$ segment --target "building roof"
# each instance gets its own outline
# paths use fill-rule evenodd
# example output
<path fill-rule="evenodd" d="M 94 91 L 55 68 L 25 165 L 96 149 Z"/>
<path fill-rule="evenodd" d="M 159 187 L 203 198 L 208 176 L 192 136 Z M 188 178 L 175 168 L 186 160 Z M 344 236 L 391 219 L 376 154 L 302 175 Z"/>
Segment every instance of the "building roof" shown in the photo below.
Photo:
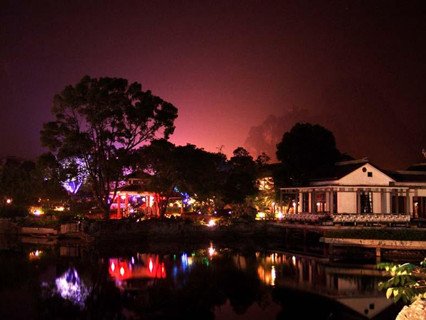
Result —
<path fill-rule="evenodd" d="M 371 163 L 366 157 L 362 159 L 340 162 L 336 163 L 333 167 L 331 167 L 324 169 L 314 176 L 311 180 L 312 182 L 317 181 L 338 180 L 340 179 L 368 163 L 393 179 L 397 182 L 426 182 L 426 163 L 414 165 L 405 170 L 394 171 L 388 170 L 384 170 L 377 166 Z M 416 169 L 423 169 L 425 170 L 413 170 Z"/>
<path fill-rule="evenodd" d="M 414 164 L 408 167 L 407 170 L 408 171 L 421 171 L 426 172 L 426 163 L 417 163 L 419 164 Z"/>
<path fill-rule="evenodd" d="M 407 170 L 403 171 L 385 171 L 388 175 L 398 182 L 425 182 L 426 184 L 426 171 L 412 171 Z"/>
<path fill-rule="evenodd" d="M 338 180 L 351 173 L 352 172 L 368 163 L 372 165 L 366 157 L 362 159 L 354 160 L 338 162 L 333 166 L 327 167 L 322 168 L 315 172 L 309 180 L 313 182 L 313 181 L 334 180 Z M 376 167 L 375 165 L 372 166 Z"/>

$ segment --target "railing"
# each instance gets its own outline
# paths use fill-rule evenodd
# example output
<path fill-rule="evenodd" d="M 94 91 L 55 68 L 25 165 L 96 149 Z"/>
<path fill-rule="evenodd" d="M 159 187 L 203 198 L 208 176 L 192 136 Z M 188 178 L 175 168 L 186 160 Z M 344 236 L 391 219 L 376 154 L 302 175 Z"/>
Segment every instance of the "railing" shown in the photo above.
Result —
<path fill-rule="evenodd" d="M 390 225 L 395 224 L 403 224 L 408 225 L 410 222 L 410 215 L 402 214 L 335 214 L 331 216 L 334 224 L 362 224 L 366 225 L 371 224 L 386 224 Z"/>
<path fill-rule="evenodd" d="M 283 216 L 283 220 L 287 222 L 300 223 L 306 223 L 315 224 L 330 220 L 330 215 L 326 214 L 317 214 L 303 213 L 299 213 L 297 214 L 284 214 Z"/>
<path fill-rule="evenodd" d="M 296 214 L 283 214 L 283 221 L 291 223 L 320 224 L 326 222 L 332 222 L 332 224 L 365 225 L 379 224 L 396 225 L 409 225 L 410 221 L 410 215 L 402 214 L 321 214 L 301 213 Z"/>

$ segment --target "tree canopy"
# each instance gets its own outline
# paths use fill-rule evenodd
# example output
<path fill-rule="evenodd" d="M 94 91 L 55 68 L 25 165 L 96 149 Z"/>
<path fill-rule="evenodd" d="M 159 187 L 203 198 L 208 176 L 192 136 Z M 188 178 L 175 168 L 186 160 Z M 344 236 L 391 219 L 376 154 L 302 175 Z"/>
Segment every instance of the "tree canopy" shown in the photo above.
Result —
<path fill-rule="evenodd" d="M 300 182 L 307 178 L 319 168 L 323 167 L 332 166 L 335 162 L 340 160 L 342 156 L 336 145 L 335 138 L 332 132 L 317 124 L 302 123 L 298 123 L 289 131 L 284 134 L 281 142 L 277 146 L 276 156 L 283 164 L 285 173 L 281 172 L 281 177 L 285 176 L 285 179 Z"/>
<path fill-rule="evenodd" d="M 52 111 L 55 120 L 44 124 L 41 133 L 41 140 L 43 145 L 49 148 L 59 161 L 69 167 L 81 166 L 86 170 L 93 194 L 108 218 L 112 198 L 115 197 L 119 184 L 124 176 L 123 170 L 132 165 L 136 149 L 141 146 L 159 137 L 168 138 L 174 131 L 174 121 L 177 117 L 177 108 L 148 91 L 143 91 L 140 83 L 129 83 L 127 79 L 106 77 L 97 79 L 85 75 L 80 82 L 73 86 L 69 85 L 60 93 L 54 96 Z"/>
<path fill-rule="evenodd" d="M 247 196 L 253 195 L 257 192 L 256 183 L 256 163 L 246 149 L 239 147 L 233 151 L 233 155 L 228 162 L 228 170 L 224 187 L 224 198 L 226 202 L 242 204 Z"/>
<path fill-rule="evenodd" d="M 222 180 L 221 167 L 226 160 L 224 155 L 219 153 L 211 153 L 190 144 L 183 146 L 176 146 L 162 139 L 153 141 L 150 145 L 141 148 L 140 153 L 140 167 L 152 174 L 151 183 L 150 187 L 154 190 L 162 194 L 164 201 L 160 205 L 160 214 L 164 215 L 166 206 L 169 198 L 175 190 L 185 193 L 200 201 L 204 201 L 211 198 L 219 198 Z"/>

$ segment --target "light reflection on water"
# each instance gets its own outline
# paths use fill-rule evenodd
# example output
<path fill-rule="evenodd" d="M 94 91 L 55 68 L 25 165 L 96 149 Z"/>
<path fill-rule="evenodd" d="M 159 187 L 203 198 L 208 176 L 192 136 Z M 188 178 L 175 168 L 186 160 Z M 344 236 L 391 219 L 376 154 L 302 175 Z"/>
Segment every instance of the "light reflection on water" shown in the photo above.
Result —
<path fill-rule="evenodd" d="M 179 254 L 167 255 L 137 253 L 135 258 L 114 257 L 109 259 L 109 276 L 116 280 L 117 287 L 125 291 L 128 287 L 133 291 L 138 290 L 145 291 L 147 286 L 152 286 L 151 282 L 140 282 L 135 286 L 131 281 L 139 279 L 155 279 L 165 281 L 169 278 L 178 279 L 189 273 L 195 268 L 205 267 L 219 271 L 221 264 L 231 264 L 238 272 L 249 273 L 254 269 L 257 279 L 267 288 L 279 287 L 291 289 L 302 290 L 308 293 L 314 293 L 336 300 L 352 309 L 356 312 L 370 318 L 376 315 L 393 303 L 384 297 L 382 293 L 377 291 L 377 283 L 384 273 L 375 269 L 373 265 L 360 267 L 336 266 L 331 265 L 324 259 L 276 252 L 270 253 L 255 252 L 254 255 L 250 255 L 232 252 L 225 248 L 219 249 L 210 244 L 209 247 L 192 252 L 184 252 Z"/>
<path fill-rule="evenodd" d="M 324 259 L 281 252 L 238 251 L 211 244 L 197 250 L 162 254 L 140 251 L 124 256 L 76 256 L 76 250 L 59 249 L 60 256 L 51 255 L 40 248 L 27 253 L 25 257 L 31 268 L 35 267 L 39 282 L 51 292 L 48 298 L 54 295 L 70 302 L 82 311 L 76 311 L 80 318 L 90 315 L 94 318 L 102 317 L 102 312 L 119 315 L 123 318 L 130 312 L 134 319 L 144 318 L 152 319 L 173 317 L 178 314 L 178 318 L 229 319 L 245 316 L 242 319 L 284 319 L 312 311 L 308 308 L 302 309 L 296 307 L 297 301 L 303 300 L 307 303 L 320 304 L 314 319 L 344 319 L 349 313 L 352 319 L 373 318 L 392 304 L 377 288 L 378 281 L 383 280 L 384 273 L 375 269 L 374 265 L 367 266 L 353 265 L 342 265 L 331 263 Z M 58 310 L 64 306 L 54 306 L 48 305 L 47 309 Z M 58 300 L 51 300 L 49 304 L 57 304 Z"/>

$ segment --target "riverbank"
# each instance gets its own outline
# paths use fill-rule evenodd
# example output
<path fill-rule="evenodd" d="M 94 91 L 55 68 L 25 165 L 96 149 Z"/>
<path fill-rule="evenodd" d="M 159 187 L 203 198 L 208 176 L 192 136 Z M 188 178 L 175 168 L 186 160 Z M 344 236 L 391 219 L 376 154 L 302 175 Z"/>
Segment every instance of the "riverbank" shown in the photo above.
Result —
<path fill-rule="evenodd" d="M 126 244 L 146 244 L 165 243 L 174 244 L 178 243 L 193 244 L 206 243 L 210 241 L 246 244 L 247 243 L 265 246 L 269 245 L 280 246 L 284 249 L 301 251 L 326 256 L 350 254 L 354 252 L 358 254 L 369 253 L 381 246 L 373 244 L 386 242 L 386 252 L 397 251 L 406 251 L 413 249 L 419 251 L 426 250 L 426 230 L 421 228 L 392 227 L 338 226 L 312 225 L 308 224 L 294 224 L 271 221 L 249 221 L 241 219 L 215 225 L 207 225 L 184 219 L 154 219 L 141 221 L 129 220 L 88 220 L 69 223 L 55 224 L 48 220 L 47 227 L 43 227 L 41 220 L 35 222 L 22 220 L 18 222 L 2 219 L 0 223 L 0 234 L 18 235 L 22 242 L 38 244 L 48 244 L 62 243 L 71 241 L 83 244 L 95 244 L 105 247 Z M 339 239 L 339 250 L 329 250 L 332 246 L 336 247 L 335 239 Z M 363 245 L 367 241 L 369 245 Z"/>

